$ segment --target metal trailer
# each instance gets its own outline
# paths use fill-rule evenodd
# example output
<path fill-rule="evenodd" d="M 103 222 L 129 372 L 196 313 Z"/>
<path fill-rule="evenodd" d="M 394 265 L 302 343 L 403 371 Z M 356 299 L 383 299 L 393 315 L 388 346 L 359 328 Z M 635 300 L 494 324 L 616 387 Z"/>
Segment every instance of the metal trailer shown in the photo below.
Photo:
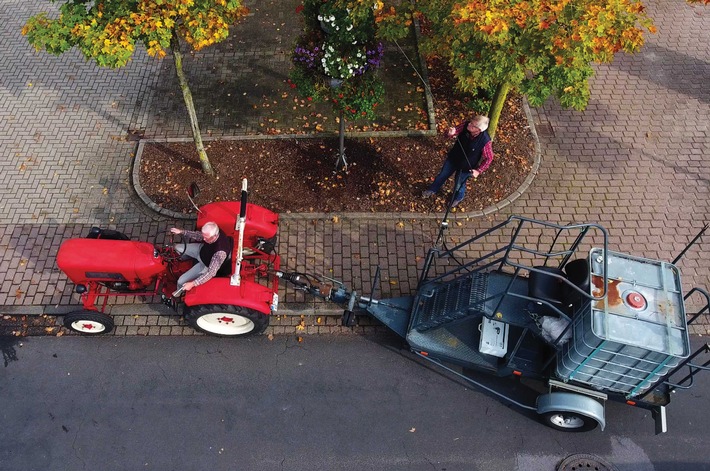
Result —
<path fill-rule="evenodd" d="M 612 400 L 653 411 L 657 433 L 666 432 L 666 408 L 674 391 L 691 387 L 695 373 L 709 368 L 708 343 L 692 354 L 687 327 L 710 309 L 710 295 L 698 287 L 683 295 L 679 270 L 675 264 L 609 251 L 606 230 L 596 223 L 562 226 L 514 215 L 504 222 L 450 249 L 436 246 L 428 251 L 415 295 L 378 300 L 346 290 L 345 286 L 295 273 L 276 273 L 307 292 L 348 306 L 343 316 L 344 325 L 354 324 L 353 310 L 359 306 L 403 338 L 416 355 L 517 406 L 536 412 L 545 424 L 562 431 L 585 431 L 605 426 L 605 401 Z M 536 404 L 528 404 L 467 374 L 467 369 L 500 377 L 537 379 Z M 688 318 L 684 307 L 689 299 L 703 307 Z M 674 382 L 670 380 L 687 369 L 687 375 Z M 372 287 L 377 286 L 379 269 Z"/>

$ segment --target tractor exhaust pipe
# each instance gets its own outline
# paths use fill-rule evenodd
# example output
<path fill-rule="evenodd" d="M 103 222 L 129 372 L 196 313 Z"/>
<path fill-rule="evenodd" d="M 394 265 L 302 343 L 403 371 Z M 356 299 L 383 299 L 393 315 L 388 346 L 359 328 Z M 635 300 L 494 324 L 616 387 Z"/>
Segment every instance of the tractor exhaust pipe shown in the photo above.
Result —
<path fill-rule="evenodd" d="M 247 188 L 247 180 L 245 177 L 242 181 L 242 185 L 239 217 L 235 229 L 239 232 L 236 256 L 236 262 L 234 274 L 230 277 L 230 285 L 235 286 L 240 286 L 241 282 L 240 271 L 243 258 L 243 247 L 244 231 L 246 219 L 247 199 L 248 195 Z"/>

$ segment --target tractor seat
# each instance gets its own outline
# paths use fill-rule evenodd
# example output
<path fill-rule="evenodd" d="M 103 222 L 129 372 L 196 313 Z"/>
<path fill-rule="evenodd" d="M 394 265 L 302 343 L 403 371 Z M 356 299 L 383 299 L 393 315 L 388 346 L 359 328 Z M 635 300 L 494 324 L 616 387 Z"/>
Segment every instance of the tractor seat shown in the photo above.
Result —
<path fill-rule="evenodd" d="M 535 268 L 543 272 L 536 272 L 531 270 L 529 275 L 528 292 L 529 297 L 546 301 L 555 306 L 561 309 L 564 295 L 564 282 L 561 278 L 556 278 L 552 275 L 558 275 L 566 279 L 565 273 L 560 269 L 555 267 L 537 266 Z M 542 308 L 546 311 L 552 312 L 545 312 L 544 315 L 557 315 L 554 311 Z"/>

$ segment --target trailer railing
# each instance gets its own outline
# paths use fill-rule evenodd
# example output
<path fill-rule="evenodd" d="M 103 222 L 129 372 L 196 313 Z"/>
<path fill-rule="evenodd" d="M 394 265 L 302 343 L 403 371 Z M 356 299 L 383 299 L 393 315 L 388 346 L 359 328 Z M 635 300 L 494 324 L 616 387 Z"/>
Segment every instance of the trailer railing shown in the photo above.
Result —
<path fill-rule="evenodd" d="M 693 386 L 695 375 L 701 372 L 710 370 L 710 358 L 706 360 L 703 364 L 694 363 L 695 359 L 701 355 L 710 353 L 710 344 L 706 343 L 682 362 L 660 381 L 669 388 L 669 393 L 679 389 L 689 389 Z M 702 288 L 694 287 L 684 297 L 685 302 L 694 294 L 700 294 L 705 300 L 705 305 L 696 312 L 692 314 L 686 325 L 691 325 L 702 315 L 710 313 L 710 294 Z M 687 368 L 687 375 L 673 383 L 669 379 L 682 370 Z"/>
<path fill-rule="evenodd" d="M 434 283 L 481 271 L 488 271 L 497 265 L 497 271 L 506 271 L 506 267 L 512 270 L 513 278 L 517 278 L 522 270 L 544 274 L 555 278 L 565 284 L 566 288 L 581 296 L 594 300 L 600 300 L 605 297 L 608 289 L 606 275 L 608 267 L 607 257 L 608 249 L 608 237 L 606 229 L 597 224 L 583 224 L 561 225 L 519 216 L 511 216 L 505 221 L 449 249 L 434 247 L 428 252 L 419 281 L 419 288 L 426 283 Z M 581 252 L 580 248 L 592 230 L 602 236 L 600 243 L 603 249 L 603 290 L 595 295 L 585 292 L 562 275 L 546 271 L 538 267 L 547 267 L 551 260 L 557 261 L 556 268 L 562 269 L 573 256 Z M 505 243 L 479 257 L 465 263 L 460 263 L 452 269 L 431 277 L 430 273 L 436 261 L 445 258 L 457 259 L 457 253 L 491 236 L 509 228 L 512 229 L 510 239 Z M 511 295 L 538 302 L 539 300 L 512 293 L 507 288 L 499 302 L 501 304 L 505 295 Z M 542 239 L 546 234 L 551 240 L 549 248 L 541 249 Z M 534 247 L 528 239 L 534 231 L 539 233 Z M 534 263 L 523 263 L 526 254 Z M 565 314 L 554 306 L 548 306 L 562 315 Z M 564 244 L 571 234 L 572 241 Z M 515 282 L 512 278 L 509 287 Z"/>
<path fill-rule="evenodd" d="M 493 319 L 505 303 L 511 302 L 520 308 L 505 309 L 508 322 L 521 326 L 525 331 L 514 349 L 515 352 L 530 329 L 542 332 L 540 318 L 533 311 L 544 312 L 567 321 L 567 327 L 548 344 L 558 352 L 571 328 L 571 305 L 568 301 L 573 298 L 575 307 L 604 298 L 607 292 L 606 275 L 602 291 L 593 292 L 587 287 L 583 289 L 568 279 L 562 270 L 573 257 L 586 260 L 589 268 L 589 254 L 593 247 L 603 247 L 600 253 L 603 260 L 598 261 L 605 275 L 607 270 L 608 239 L 606 229 L 596 224 L 560 225 L 519 216 L 511 216 L 506 220 L 451 248 L 434 246 L 428 253 L 420 276 L 418 290 L 420 299 L 432 299 L 424 304 L 416 306 L 411 327 L 420 332 L 464 322 L 468 317 L 480 315 Z M 521 289 L 533 273 L 556 279 L 561 284 L 565 299 L 546 299 L 527 289 Z M 457 262 L 456 267 L 440 270 L 437 265 L 444 260 Z M 483 279 L 487 287 L 474 293 L 473 288 Z M 491 282 L 495 272 L 506 275 Z M 481 255 L 480 247 L 485 247 L 487 251 Z M 459 261 L 463 253 L 467 261 Z M 544 363 L 553 362 L 554 355 Z M 526 326 L 532 322 L 538 327 Z M 534 305 L 534 310 L 525 309 Z M 517 321 L 508 316 L 517 316 Z"/>

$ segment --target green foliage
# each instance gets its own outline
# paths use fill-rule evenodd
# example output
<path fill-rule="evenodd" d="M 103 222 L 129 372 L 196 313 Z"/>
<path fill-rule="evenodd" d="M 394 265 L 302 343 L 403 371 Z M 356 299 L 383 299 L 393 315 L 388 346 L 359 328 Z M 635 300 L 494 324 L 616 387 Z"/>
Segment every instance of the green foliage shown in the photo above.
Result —
<path fill-rule="evenodd" d="M 45 50 L 49 53 L 58 55 L 76 46 L 86 58 L 95 60 L 98 65 L 106 67 L 122 67 L 130 60 L 138 43 L 142 43 L 151 56 L 164 57 L 170 46 L 173 30 L 196 51 L 222 40 L 228 36 L 228 27 L 247 13 L 240 0 L 107 0 L 100 1 L 86 0 L 69 0 L 61 5 L 59 18 L 51 19 L 44 13 L 31 17 L 24 26 L 22 32 L 37 50 Z"/>
<path fill-rule="evenodd" d="M 330 96 L 335 108 L 344 112 L 346 118 L 355 119 L 363 119 L 374 120 L 376 116 L 376 109 L 384 98 L 385 91 L 382 82 L 373 74 L 365 74 L 344 82 L 339 88 L 331 90 Z"/>
<path fill-rule="evenodd" d="M 485 114 L 491 105 L 491 101 L 493 97 L 495 92 L 495 88 L 477 88 L 474 92 L 470 94 L 470 100 L 467 105 L 473 113 L 478 114 Z"/>
<path fill-rule="evenodd" d="M 324 98 L 318 89 L 321 84 L 313 79 L 311 73 L 301 67 L 295 67 L 290 71 L 289 78 L 289 82 L 293 88 L 297 90 L 298 94 L 308 99 L 316 102 L 320 102 L 324 100 Z"/>
<path fill-rule="evenodd" d="M 505 82 L 525 94 L 533 105 L 541 104 L 551 95 L 557 96 L 563 106 L 584 110 L 589 100 L 588 78 L 594 73 L 590 63 L 610 62 L 618 51 L 635 52 L 643 45 L 644 31 L 655 32 L 651 19 L 647 17 L 643 6 L 638 0 L 485 0 L 474 2 L 460 2 L 456 0 L 415 0 L 404 9 L 384 6 L 376 14 L 379 36 L 397 38 L 406 35 L 404 18 L 417 17 L 421 22 L 423 35 L 422 50 L 425 54 L 434 54 L 447 59 L 462 90 L 472 93 L 479 89 L 492 89 Z"/>

